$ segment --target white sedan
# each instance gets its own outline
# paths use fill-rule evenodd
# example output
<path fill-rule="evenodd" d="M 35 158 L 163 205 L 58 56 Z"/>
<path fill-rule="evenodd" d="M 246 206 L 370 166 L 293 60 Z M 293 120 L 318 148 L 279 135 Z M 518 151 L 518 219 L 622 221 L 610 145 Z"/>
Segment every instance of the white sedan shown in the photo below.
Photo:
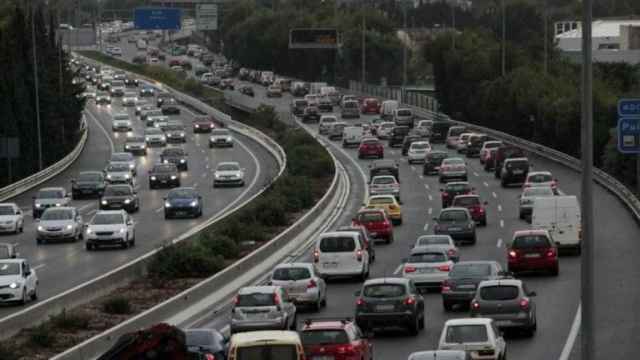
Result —
<path fill-rule="evenodd" d="M 0 233 L 9 232 L 14 233 L 23 232 L 24 217 L 21 209 L 14 203 L 0 203 Z"/>
<path fill-rule="evenodd" d="M 17 302 L 24 305 L 29 299 L 33 300 L 37 300 L 37 293 L 38 279 L 35 270 L 31 268 L 26 259 L 4 259 L 0 261 L 0 303 Z"/>
<path fill-rule="evenodd" d="M 92 250 L 101 246 L 112 246 L 117 245 L 125 248 L 135 245 L 135 223 L 125 210 L 102 210 L 98 211 L 87 227 L 85 235 L 86 241 L 86 250 Z"/>
<path fill-rule="evenodd" d="M 213 187 L 223 186 L 227 185 L 232 186 L 244 186 L 244 169 L 241 168 L 238 162 L 220 162 L 217 166 L 214 172 L 214 176 Z"/>

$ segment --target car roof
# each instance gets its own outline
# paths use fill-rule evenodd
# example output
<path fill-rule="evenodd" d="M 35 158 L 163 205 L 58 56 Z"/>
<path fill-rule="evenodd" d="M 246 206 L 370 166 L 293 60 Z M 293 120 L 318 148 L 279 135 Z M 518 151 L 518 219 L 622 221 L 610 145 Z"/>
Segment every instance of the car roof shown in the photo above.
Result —
<path fill-rule="evenodd" d="M 395 176 L 391 175 L 375 175 L 372 179 L 372 181 L 379 178 L 391 178 L 395 180 L 396 180 Z"/>
<path fill-rule="evenodd" d="M 553 174 L 549 171 L 535 171 L 531 172 L 528 172 L 528 176 L 541 175 L 547 175 L 551 176 Z"/>
<path fill-rule="evenodd" d="M 460 318 L 458 319 L 451 319 L 446 321 L 445 326 L 467 325 L 488 325 L 492 323 L 492 319 L 488 318 Z"/>
<path fill-rule="evenodd" d="M 72 211 L 77 209 L 75 207 L 67 206 L 62 206 L 58 207 L 50 207 L 44 210 L 47 211 Z"/>
<path fill-rule="evenodd" d="M 456 182 L 449 182 L 445 185 L 447 186 L 452 185 L 469 185 L 470 187 L 470 183 L 467 181 L 458 181 Z"/>
<path fill-rule="evenodd" d="M 383 199 L 391 198 L 395 200 L 395 196 L 393 195 L 374 195 L 369 197 L 369 200 L 376 199 Z"/>
<path fill-rule="evenodd" d="M 346 319 L 342 320 L 334 319 L 307 319 L 303 324 L 303 331 L 308 330 L 312 330 L 329 329 L 338 330 L 343 329 L 348 326 L 353 324 L 352 320 Z"/>
<path fill-rule="evenodd" d="M 445 360 L 468 359 L 467 354 L 462 350 L 430 350 L 426 351 L 422 351 L 414 352 L 409 355 L 409 359 L 414 360 L 424 359 L 427 360 Z"/>
<path fill-rule="evenodd" d="M 0 259 L 0 262 L 7 263 L 20 263 L 26 261 L 26 259 L 22 258 L 10 258 L 6 259 Z"/>
<path fill-rule="evenodd" d="M 281 287 L 277 286 L 248 286 L 240 289 L 238 292 L 239 295 L 243 295 L 255 293 L 273 293 L 278 289 Z"/>
<path fill-rule="evenodd" d="M 479 283 L 478 288 L 482 287 L 497 286 L 505 285 L 506 286 L 516 286 L 521 287 L 523 283 L 521 279 L 506 278 L 506 279 L 484 280 Z"/>
<path fill-rule="evenodd" d="M 543 235 L 547 236 L 549 235 L 547 230 L 543 229 L 529 229 L 525 230 L 519 230 L 514 232 L 514 238 L 517 237 L 521 236 L 534 235 Z"/>
<path fill-rule="evenodd" d="M 39 191 L 64 191 L 66 190 L 62 187 L 43 187 L 45 188 L 40 188 Z"/>
<path fill-rule="evenodd" d="M 122 210 L 98 210 L 96 213 L 96 215 L 101 214 L 113 215 L 118 214 L 122 214 L 126 211 Z"/>
<path fill-rule="evenodd" d="M 425 144 L 429 145 L 430 144 L 429 141 L 416 141 L 412 142 L 411 146 L 416 145 Z M 414 135 L 417 137 L 419 137 L 419 135 Z"/>
<path fill-rule="evenodd" d="M 480 196 L 477 194 L 462 194 L 460 195 L 456 195 L 454 198 L 454 200 L 460 198 L 478 198 L 478 200 Z"/>
<path fill-rule="evenodd" d="M 515 158 L 510 158 L 504 160 L 507 162 L 524 161 L 528 161 L 528 158 L 524 157 L 519 157 Z"/>
<path fill-rule="evenodd" d="M 363 286 L 371 285 L 386 284 L 396 284 L 407 285 L 410 281 L 411 280 L 405 278 L 399 277 L 384 277 L 382 278 L 378 278 L 366 280 Z"/>
<path fill-rule="evenodd" d="M 360 232 L 355 230 L 351 231 L 343 230 L 336 230 L 334 231 L 326 232 L 321 234 L 319 238 L 328 238 L 333 237 L 344 236 L 347 234 L 350 236 L 355 237 L 360 235 Z"/>
<path fill-rule="evenodd" d="M 275 269 L 286 268 L 299 268 L 301 267 L 309 269 L 313 268 L 313 265 L 310 263 L 299 262 L 295 262 L 293 263 L 284 263 L 278 264 L 275 268 Z"/>
<path fill-rule="evenodd" d="M 238 346 L 249 346 L 252 344 L 278 343 L 287 344 L 300 344 L 300 338 L 297 332 L 291 331 L 281 331 L 273 330 L 271 331 L 256 331 L 236 333 L 231 337 L 231 344 Z"/>
<path fill-rule="evenodd" d="M 225 165 L 235 165 L 239 166 L 239 163 L 234 161 L 230 161 L 226 162 L 222 162 L 218 163 L 217 167 L 218 166 Z"/>

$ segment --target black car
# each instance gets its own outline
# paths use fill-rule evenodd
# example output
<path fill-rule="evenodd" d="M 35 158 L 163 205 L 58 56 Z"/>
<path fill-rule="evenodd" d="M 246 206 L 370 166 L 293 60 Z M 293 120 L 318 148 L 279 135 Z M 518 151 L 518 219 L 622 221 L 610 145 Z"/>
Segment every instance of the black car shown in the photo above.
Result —
<path fill-rule="evenodd" d="M 181 183 L 180 180 L 180 175 L 177 168 L 175 164 L 168 163 L 166 164 L 156 164 L 149 172 L 149 184 L 150 190 L 160 186 L 169 187 L 179 187 Z"/>
<path fill-rule="evenodd" d="M 138 87 L 139 85 L 139 80 L 132 78 L 128 77 L 124 78 L 125 87 Z"/>
<path fill-rule="evenodd" d="M 78 177 L 71 180 L 72 188 L 72 199 L 77 199 L 88 196 L 97 197 L 101 196 L 104 191 L 106 186 L 106 182 L 104 173 L 100 171 L 88 171 L 79 173 Z"/>
<path fill-rule="evenodd" d="M 318 108 L 320 112 L 332 112 L 333 110 L 333 104 L 331 100 L 327 97 L 326 96 L 319 99 L 318 104 Z"/>
<path fill-rule="evenodd" d="M 369 167 L 369 182 L 376 176 L 383 175 L 390 175 L 395 177 L 398 182 L 400 182 L 399 169 L 398 163 L 393 160 L 375 160 Z"/>
<path fill-rule="evenodd" d="M 123 209 L 129 212 L 137 212 L 141 206 L 136 192 L 131 185 L 121 184 L 116 185 L 110 185 L 105 188 L 99 203 L 99 210 L 116 210 Z"/>
<path fill-rule="evenodd" d="M 202 198 L 193 188 L 178 188 L 170 191 L 164 199 L 164 215 L 165 219 L 176 217 L 198 217 L 202 216 L 203 207 Z"/>
<path fill-rule="evenodd" d="M 147 86 L 148 87 L 144 87 L 140 90 L 139 95 L 141 97 L 151 97 L 155 96 L 155 89 Z"/>
<path fill-rule="evenodd" d="M 445 143 L 447 136 L 449 127 L 451 127 L 451 123 L 447 121 L 435 121 L 431 127 L 430 142 L 435 144 L 436 143 Z"/>
<path fill-rule="evenodd" d="M 160 93 L 159 93 L 156 98 L 156 105 L 159 109 L 162 106 L 165 101 L 172 98 L 172 95 L 168 93 L 164 92 Z"/>
<path fill-rule="evenodd" d="M 305 99 L 294 99 L 291 104 L 291 112 L 296 116 L 302 116 L 304 113 L 304 109 L 307 107 L 308 103 Z"/>
<path fill-rule="evenodd" d="M 320 120 L 320 113 L 317 107 L 315 106 L 308 106 L 304 108 L 304 109 L 302 117 L 302 121 L 306 123 L 307 122 L 319 122 Z"/>
<path fill-rule="evenodd" d="M 466 149 L 466 157 L 469 158 L 479 156 L 483 143 L 492 139 L 489 136 L 484 134 L 472 134 L 469 138 Z"/>
<path fill-rule="evenodd" d="M 462 305 L 463 307 L 468 308 L 471 301 L 475 296 L 478 285 L 481 281 L 488 280 L 495 280 L 503 278 L 506 274 L 499 263 L 495 261 L 462 261 L 454 264 L 450 271 L 447 279 L 442 283 L 441 290 L 443 306 L 446 311 L 451 311 L 456 304 Z"/>
<path fill-rule="evenodd" d="M 523 158 L 514 158 L 506 159 L 503 164 L 500 176 L 501 180 L 501 186 L 505 187 L 514 183 L 524 183 L 527 177 L 530 166 L 530 164 L 527 158 L 521 157 Z"/>
<path fill-rule="evenodd" d="M 362 289 L 355 292 L 356 297 L 355 322 L 364 333 L 379 327 L 405 327 L 412 335 L 417 335 L 420 330 L 424 329 L 425 323 L 425 306 L 424 299 L 411 280 L 403 278 L 381 278 L 368 280 L 363 285 Z"/>
<path fill-rule="evenodd" d="M 404 140 L 407 135 L 409 134 L 410 130 L 411 129 L 407 126 L 397 126 L 393 127 L 389 135 L 388 144 L 389 147 L 394 147 L 399 145 L 403 145 Z"/>
<path fill-rule="evenodd" d="M 248 96 L 253 97 L 254 97 L 254 91 L 252 87 L 248 86 L 244 86 L 239 89 L 240 93 L 241 93 Z"/>
<path fill-rule="evenodd" d="M 411 133 L 406 136 L 405 137 L 402 143 L 402 150 L 401 152 L 403 156 L 407 156 L 408 155 L 408 151 L 410 147 L 413 142 L 422 141 L 423 139 L 420 135 L 413 133 Z"/>
<path fill-rule="evenodd" d="M 160 161 L 165 164 L 174 164 L 178 170 L 183 171 L 188 171 L 188 163 L 187 152 L 183 148 L 177 147 L 170 147 L 164 149 L 160 155 Z"/>
<path fill-rule="evenodd" d="M 210 357 L 205 358 L 204 355 L 212 355 L 214 360 L 227 360 L 226 355 L 228 351 L 228 340 L 215 329 L 189 329 L 185 330 L 187 350 L 192 353 L 198 354 L 202 356 L 201 359 L 209 359 Z"/>
<path fill-rule="evenodd" d="M 173 123 L 171 122 L 161 128 L 165 133 L 167 142 L 174 143 L 186 143 L 186 134 L 184 126 L 180 123 Z"/>
<path fill-rule="evenodd" d="M 456 196 L 461 195 L 472 194 L 475 189 L 467 182 L 448 182 L 443 189 L 440 189 L 441 193 L 441 203 L 442 208 L 446 208 L 450 206 Z"/>
<path fill-rule="evenodd" d="M 476 243 L 477 238 L 476 233 L 476 223 L 468 209 L 461 207 L 449 207 L 441 210 L 439 216 L 435 217 L 434 234 L 439 235 L 449 235 L 454 241 L 459 242 L 465 241 L 467 243 L 472 245 Z"/>
<path fill-rule="evenodd" d="M 169 98 L 164 100 L 160 106 L 161 110 L 164 115 L 178 115 L 181 113 L 180 106 L 179 102 L 174 98 Z"/>
<path fill-rule="evenodd" d="M 496 178 L 500 178 L 502 170 L 502 165 L 506 159 L 515 158 L 524 158 L 525 154 L 523 150 L 515 146 L 511 145 L 505 145 L 507 144 L 501 146 L 496 150 L 494 166 L 494 174 Z"/>
<path fill-rule="evenodd" d="M 437 174 L 442 161 L 448 157 L 448 153 L 445 151 L 437 150 L 433 150 L 426 155 L 425 160 L 423 167 L 423 175 L 428 175 Z"/>

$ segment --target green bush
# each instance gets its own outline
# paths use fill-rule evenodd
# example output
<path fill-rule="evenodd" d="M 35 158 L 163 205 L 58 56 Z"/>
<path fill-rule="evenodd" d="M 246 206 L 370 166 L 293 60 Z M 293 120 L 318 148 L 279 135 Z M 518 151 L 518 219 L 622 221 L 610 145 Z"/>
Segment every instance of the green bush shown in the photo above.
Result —
<path fill-rule="evenodd" d="M 292 176 L 288 175 L 283 177 L 281 181 L 277 182 L 273 187 L 273 191 L 278 193 L 285 201 L 285 207 L 286 211 L 294 213 L 312 206 L 314 202 L 313 190 L 312 187 L 311 182 L 307 177 L 301 176 Z"/>
<path fill-rule="evenodd" d="M 224 259 L 220 256 L 197 244 L 191 243 L 186 243 L 165 247 L 156 254 L 148 266 L 149 276 L 156 279 L 198 278 L 204 278 L 213 275 L 224 267 Z"/>
<path fill-rule="evenodd" d="M 105 300 L 102 304 L 102 308 L 103 312 L 110 314 L 114 314 L 123 315 L 131 313 L 132 309 L 129 299 L 122 296 L 116 296 Z"/>
<path fill-rule="evenodd" d="M 214 231 L 205 231 L 200 237 L 200 244 L 209 250 L 214 254 L 219 255 L 226 259 L 234 259 L 238 257 L 239 253 L 239 248 L 237 243 L 231 238 L 227 236 L 218 233 Z"/>
<path fill-rule="evenodd" d="M 31 332 L 29 338 L 30 342 L 35 345 L 45 348 L 51 347 L 55 342 L 55 332 L 48 325 L 43 323 L 31 329 Z"/>
<path fill-rule="evenodd" d="M 68 312 L 64 308 L 59 314 L 50 316 L 50 320 L 52 325 L 57 328 L 67 330 L 78 330 L 87 329 L 90 321 L 90 317 L 86 313 L 74 312 Z"/>
<path fill-rule="evenodd" d="M 265 196 L 254 200 L 257 219 L 259 223 L 267 227 L 275 227 L 287 225 L 287 217 L 285 211 L 285 207 L 283 199 L 278 196 L 275 192 L 270 192 Z"/>
<path fill-rule="evenodd" d="M 19 356 L 14 352 L 16 351 L 11 350 L 7 345 L 0 343 L 0 359 L 7 360 L 18 360 Z"/>

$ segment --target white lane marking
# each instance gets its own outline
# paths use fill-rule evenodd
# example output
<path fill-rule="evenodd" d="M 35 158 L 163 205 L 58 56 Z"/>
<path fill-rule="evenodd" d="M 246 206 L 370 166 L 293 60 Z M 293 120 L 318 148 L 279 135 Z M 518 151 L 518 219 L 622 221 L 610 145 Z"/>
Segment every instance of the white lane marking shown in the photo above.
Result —
<path fill-rule="evenodd" d="M 46 264 L 39 264 L 41 265 L 33 266 L 32 269 L 37 270 L 42 268 L 46 266 Z"/>
<path fill-rule="evenodd" d="M 499 203 L 497 207 L 497 208 L 500 213 L 502 211 L 502 207 Z"/>
<path fill-rule="evenodd" d="M 15 242 L 17 243 L 12 243 L 12 246 L 16 247 L 19 246 L 19 243 Z"/>
<path fill-rule="evenodd" d="M 489 185 L 486 181 L 484 183 L 483 181 L 483 185 L 486 187 L 489 187 Z"/>
<path fill-rule="evenodd" d="M 564 346 L 560 355 L 559 360 L 568 360 L 570 356 L 576 340 L 579 331 L 581 326 L 581 304 L 579 304 L 571 328 Z"/>
<path fill-rule="evenodd" d="M 202 176 L 202 178 L 206 178 L 208 174 L 207 173 L 203 173 Z"/>
<path fill-rule="evenodd" d="M 198 187 L 199 183 L 198 185 L 198 182 L 195 182 L 193 185 L 194 188 Z"/>
<path fill-rule="evenodd" d="M 500 222 L 500 227 L 503 228 L 504 228 L 504 220 L 501 219 Z"/>
<path fill-rule="evenodd" d="M 97 212 L 97 209 L 93 209 L 88 212 L 87 211 L 87 215 L 92 215 Z"/>
<path fill-rule="evenodd" d="M 431 201 L 433 200 L 433 196 L 430 194 L 428 194 L 428 198 L 430 202 Z"/>
<path fill-rule="evenodd" d="M 424 179 L 424 177 L 422 174 L 420 175 L 419 176 L 420 179 Z"/>
<path fill-rule="evenodd" d="M 495 198 L 497 198 L 497 194 L 494 192 L 492 192 L 492 196 Z"/>
<path fill-rule="evenodd" d="M 501 248 L 502 246 L 503 240 L 500 238 L 499 238 L 496 245 L 497 248 Z"/>
<path fill-rule="evenodd" d="M 415 172 L 416 170 L 415 166 L 411 166 L 411 170 Z"/>
<path fill-rule="evenodd" d="M 428 210 L 428 214 L 431 215 L 433 211 L 433 208 L 429 208 Z"/>
<path fill-rule="evenodd" d="M 111 153 L 115 152 L 115 146 L 113 141 L 111 138 L 110 134 L 104 127 L 96 117 L 89 109 L 86 113 L 87 113 L 98 126 L 103 133 L 107 139 L 110 145 Z"/>
<path fill-rule="evenodd" d="M 399 266 L 395 269 L 393 274 L 396 275 L 402 270 L 403 266 L 403 264 L 399 264 L 401 265 L 397 265 Z"/>
<path fill-rule="evenodd" d="M 154 210 L 155 213 L 159 213 L 159 212 L 163 211 L 164 207 L 165 206 L 162 206 Z"/>
<path fill-rule="evenodd" d="M 392 155 L 396 155 L 396 151 L 394 150 L 390 150 L 390 152 Z"/>
<path fill-rule="evenodd" d="M 480 175 L 478 173 L 474 171 L 474 173 L 473 171 L 474 176 L 478 177 Z"/>
<path fill-rule="evenodd" d="M 93 203 L 89 203 L 82 206 L 78 208 L 76 209 L 81 212 L 85 209 L 91 206 L 93 206 L 96 204 L 92 202 Z"/>
<path fill-rule="evenodd" d="M 423 228 L 424 231 L 427 232 L 429 228 L 429 223 L 426 223 L 424 227 Z"/>
<path fill-rule="evenodd" d="M 427 184 L 425 184 L 425 187 L 428 191 L 430 188 L 431 187 Z"/>

